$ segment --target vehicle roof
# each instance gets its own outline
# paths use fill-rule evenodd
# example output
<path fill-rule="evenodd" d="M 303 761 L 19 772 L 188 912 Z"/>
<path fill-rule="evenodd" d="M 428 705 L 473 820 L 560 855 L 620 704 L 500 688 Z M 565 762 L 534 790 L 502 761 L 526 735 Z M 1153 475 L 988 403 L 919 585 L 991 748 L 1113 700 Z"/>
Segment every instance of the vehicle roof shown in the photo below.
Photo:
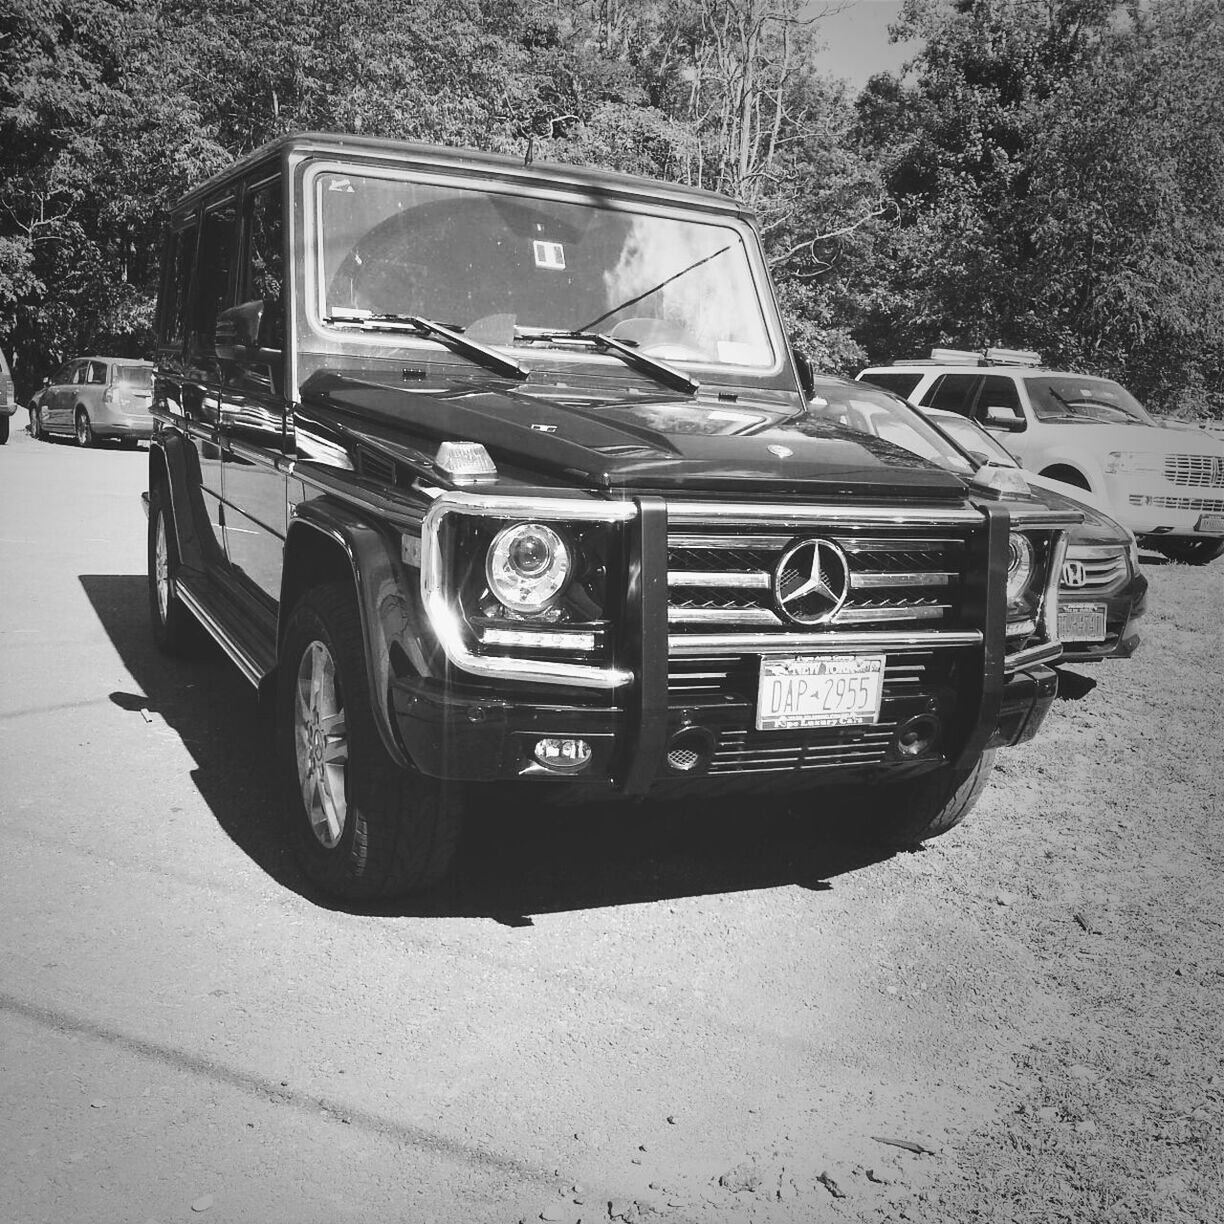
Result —
<path fill-rule="evenodd" d="M 147 366 L 152 367 L 154 363 L 148 360 L 128 357 L 87 354 L 66 359 L 63 365 L 70 361 L 93 361 L 134 366 Z"/>
<path fill-rule="evenodd" d="M 307 131 L 283 136 L 258 148 L 184 195 L 175 205 L 176 210 L 188 206 L 260 162 L 295 154 L 359 158 L 373 162 L 397 161 L 420 167 L 496 176 L 505 180 L 554 186 L 560 185 L 620 196 L 632 196 L 698 206 L 749 218 L 751 211 L 731 197 L 700 188 L 581 166 L 541 161 L 526 162 L 525 156 L 500 154 L 480 150 L 339 133 Z"/>

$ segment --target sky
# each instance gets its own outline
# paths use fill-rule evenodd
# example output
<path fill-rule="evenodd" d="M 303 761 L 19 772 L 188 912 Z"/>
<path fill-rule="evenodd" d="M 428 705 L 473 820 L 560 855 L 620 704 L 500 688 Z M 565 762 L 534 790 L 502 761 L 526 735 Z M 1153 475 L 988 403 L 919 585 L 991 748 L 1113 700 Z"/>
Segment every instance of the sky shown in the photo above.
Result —
<path fill-rule="evenodd" d="M 899 0 L 825 0 L 824 4 L 817 0 L 808 7 L 813 14 L 829 10 L 819 21 L 819 34 L 826 47 L 817 57 L 817 67 L 828 74 L 847 80 L 856 93 L 875 72 L 887 71 L 897 72 L 904 60 L 914 56 L 918 43 L 892 44 L 888 40 L 887 25 L 896 19 L 902 6 Z"/>

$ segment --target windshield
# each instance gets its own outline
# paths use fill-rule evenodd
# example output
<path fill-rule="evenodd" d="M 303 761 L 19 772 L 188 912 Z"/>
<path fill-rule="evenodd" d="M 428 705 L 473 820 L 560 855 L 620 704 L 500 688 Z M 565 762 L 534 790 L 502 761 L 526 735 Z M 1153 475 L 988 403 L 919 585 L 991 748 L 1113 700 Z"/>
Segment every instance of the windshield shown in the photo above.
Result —
<path fill-rule="evenodd" d="M 730 225 L 603 206 L 405 180 L 366 173 L 326 171 L 316 175 L 318 316 L 340 330 L 349 321 L 415 316 L 436 322 L 480 344 L 507 347 L 565 344 L 554 332 L 594 331 L 608 335 L 651 357 L 694 364 L 770 368 L 777 362 L 741 232 Z"/>
<path fill-rule="evenodd" d="M 885 391 L 862 383 L 847 384 L 817 381 L 815 395 L 808 401 L 811 414 L 884 440 L 948 469 L 962 473 L 971 473 L 973 468 L 964 455 L 905 402 Z"/>
<path fill-rule="evenodd" d="M 1025 383 L 1034 411 L 1039 419 L 1045 420 L 1073 418 L 1077 421 L 1109 423 L 1138 424 L 1151 426 L 1155 424 L 1135 398 L 1121 385 L 1109 379 L 1072 375 L 1026 377 Z"/>
<path fill-rule="evenodd" d="M 152 385 L 152 371 L 151 367 L 135 366 L 117 366 L 115 372 L 115 381 L 139 389 L 150 389 Z"/>
<path fill-rule="evenodd" d="M 989 462 L 1008 467 L 1018 467 L 1016 460 L 997 440 L 973 421 L 953 413 L 948 413 L 931 418 L 935 424 L 969 453 L 983 456 Z"/>

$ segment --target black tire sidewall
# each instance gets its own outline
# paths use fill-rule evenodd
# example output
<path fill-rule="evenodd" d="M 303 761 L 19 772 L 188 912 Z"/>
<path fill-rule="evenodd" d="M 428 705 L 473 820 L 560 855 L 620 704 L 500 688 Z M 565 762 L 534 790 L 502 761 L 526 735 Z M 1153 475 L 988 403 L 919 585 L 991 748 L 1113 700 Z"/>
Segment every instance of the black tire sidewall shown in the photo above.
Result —
<path fill-rule="evenodd" d="M 309 592 L 290 614 L 278 665 L 276 712 L 277 749 L 291 841 L 304 873 L 326 891 L 347 897 L 378 896 L 384 888 L 382 865 L 372 859 L 381 849 L 371 844 L 370 809 L 380 791 L 384 803 L 401 791 L 399 772 L 381 744 L 370 710 L 364 663 L 352 638 L 355 599 L 340 585 L 328 585 Z M 294 740 L 296 689 L 301 658 L 314 641 L 322 642 L 332 656 L 348 741 L 348 765 L 346 769 L 346 821 L 336 847 L 325 847 L 314 834 L 302 798 Z"/>
<path fill-rule="evenodd" d="M 204 641 L 204 632 L 193 615 L 176 596 L 173 583 L 179 564 L 173 514 L 166 502 L 168 491 L 164 485 L 157 484 L 150 489 L 147 546 L 147 581 L 151 630 L 155 643 L 160 651 L 170 656 L 187 657 L 197 654 Z M 164 522 L 167 550 L 167 562 L 171 584 L 168 596 L 166 615 L 162 616 L 157 590 L 156 567 L 156 539 L 158 519 Z"/>
<path fill-rule="evenodd" d="M 303 873 L 320 889 L 346 900 L 363 901 L 403 894 L 435 883 L 449 867 L 460 832 L 462 803 L 455 792 L 395 761 L 384 744 L 373 715 L 357 599 L 352 586 L 337 582 L 310 589 L 290 614 L 279 654 L 276 695 L 276 754 L 290 840 Z M 320 641 L 331 654 L 345 719 L 348 752 L 345 825 L 337 846 L 328 849 L 315 837 L 303 803 L 294 742 L 296 687 L 301 658 L 313 641 Z"/>

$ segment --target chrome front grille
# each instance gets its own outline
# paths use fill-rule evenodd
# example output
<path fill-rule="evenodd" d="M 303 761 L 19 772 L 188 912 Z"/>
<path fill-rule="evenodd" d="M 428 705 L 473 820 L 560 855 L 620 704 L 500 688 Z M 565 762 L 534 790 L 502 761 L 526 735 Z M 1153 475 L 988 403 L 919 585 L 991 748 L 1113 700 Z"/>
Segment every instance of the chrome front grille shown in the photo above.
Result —
<path fill-rule="evenodd" d="M 787 549 L 798 540 L 815 536 L 837 545 L 847 557 L 848 589 L 844 605 L 827 621 L 817 626 L 797 626 L 836 633 L 839 627 L 947 627 L 952 625 L 962 584 L 966 553 L 964 538 L 950 531 L 903 537 L 824 530 L 815 525 L 802 531 L 738 534 L 721 525 L 703 530 L 684 529 L 670 532 L 668 544 L 669 625 L 682 633 L 687 627 L 788 631 L 797 627 L 780 612 L 775 590 L 778 567 Z"/>
<path fill-rule="evenodd" d="M 1196 497 L 1177 497 L 1155 496 L 1140 494 L 1130 494 L 1129 501 L 1134 506 L 1210 512 L 1224 512 L 1224 499 Z"/>
<path fill-rule="evenodd" d="M 1218 458 L 1207 455 L 1166 455 L 1164 466 L 1166 479 L 1171 483 L 1184 486 L 1215 487 L 1224 487 L 1224 463 Z"/>
<path fill-rule="evenodd" d="M 982 524 L 979 512 L 970 508 L 898 509 L 879 507 L 714 504 L 677 501 L 668 506 L 669 707 L 714 736 L 708 774 L 804 773 L 875 765 L 890 759 L 899 725 L 918 714 L 937 710 L 942 718 L 955 708 L 960 687 L 953 676 L 966 651 L 981 648 L 982 628 L 965 622 L 966 576 L 972 561 L 969 533 Z M 885 665 L 879 721 L 871 725 L 759 730 L 755 724 L 763 658 L 814 653 L 884 655 Z M 844 589 L 845 599 L 832 615 L 795 616 L 795 573 Z"/>
<path fill-rule="evenodd" d="M 669 663 L 669 696 L 677 703 L 715 697 L 755 703 L 761 659 L 756 655 L 711 655 L 703 657 L 673 658 Z M 936 655 L 930 651 L 900 651 L 887 653 L 883 695 L 885 701 L 927 691 L 935 681 Z"/>
<path fill-rule="evenodd" d="M 1071 545 L 1068 550 L 1061 572 L 1060 590 L 1063 594 L 1076 595 L 1107 590 L 1123 582 L 1128 575 L 1127 550 L 1123 547 L 1094 547 Z"/>
<path fill-rule="evenodd" d="M 883 760 L 896 727 L 890 723 L 881 723 L 871 727 L 824 734 L 815 738 L 811 732 L 790 733 L 760 732 L 745 729 L 724 732 L 711 759 L 708 772 L 712 774 L 733 774 L 803 771 L 872 764 Z"/>

